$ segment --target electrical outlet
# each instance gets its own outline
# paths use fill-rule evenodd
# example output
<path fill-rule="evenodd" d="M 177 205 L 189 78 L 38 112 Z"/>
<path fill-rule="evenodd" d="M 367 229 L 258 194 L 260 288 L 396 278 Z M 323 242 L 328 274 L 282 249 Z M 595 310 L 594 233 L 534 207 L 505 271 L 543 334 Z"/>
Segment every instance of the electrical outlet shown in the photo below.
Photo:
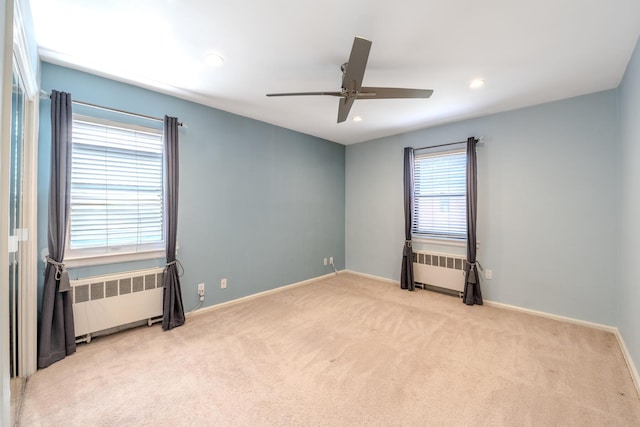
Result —
<path fill-rule="evenodd" d="M 334 264 L 334 260 L 333 257 L 330 257 L 330 260 L 329 262 L 332 266 Z"/>
<path fill-rule="evenodd" d="M 227 287 L 227 278 L 223 278 L 222 280 L 221 278 L 220 285 L 221 289 L 226 289 Z"/>
<path fill-rule="evenodd" d="M 492 279 L 493 275 L 492 272 L 493 271 L 489 269 L 485 269 L 485 277 L 487 280 Z"/>
<path fill-rule="evenodd" d="M 323 266 L 327 266 L 328 265 L 327 258 L 324 258 L 323 264 L 325 265 Z"/>
<path fill-rule="evenodd" d="M 198 286 L 198 293 L 200 301 L 204 301 L 205 289 L 205 284 L 203 283 L 199 283 Z"/>

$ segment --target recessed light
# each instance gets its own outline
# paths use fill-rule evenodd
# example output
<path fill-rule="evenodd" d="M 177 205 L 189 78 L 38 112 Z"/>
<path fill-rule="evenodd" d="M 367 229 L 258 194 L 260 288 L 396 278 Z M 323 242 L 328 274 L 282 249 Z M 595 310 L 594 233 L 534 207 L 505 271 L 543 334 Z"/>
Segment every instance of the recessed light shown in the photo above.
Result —
<path fill-rule="evenodd" d="M 484 84 L 485 83 L 483 79 L 474 79 L 474 80 L 470 82 L 469 87 L 474 89 L 482 87 Z"/>
<path fill-rule="evenodd" d="M 205 54 L 205 61 L 211 66 L 217 67 L 223 64 L 224 60 L 223 56 L 220 53 L 212 51 L 210 51 Z"/>
<path fill-rule="evenodd" d="M 362 121 L 362 117 L 360 116 L 355 116 L 353 119 L 354 122 L 360 122 Z"/>

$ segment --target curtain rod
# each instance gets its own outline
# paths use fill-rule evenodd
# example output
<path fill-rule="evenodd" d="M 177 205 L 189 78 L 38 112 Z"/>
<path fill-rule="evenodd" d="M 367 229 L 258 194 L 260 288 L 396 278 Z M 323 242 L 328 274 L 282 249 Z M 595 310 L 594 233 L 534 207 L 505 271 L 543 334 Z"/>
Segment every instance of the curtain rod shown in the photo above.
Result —
<path fill-rule="evenodd" d="M 442 144 L 430 146 L 417 148 L 414 148 L 415 151 L 420 150 L 427 149 L 436 148 L 454 145 L 465 144 L 468 142 L 466 141 L 457 141 L 459 142 L 455 142 Z M 476 143 L 482 143 L 484 138 L 481 136 L 482 137 L 474 138 Z"/>
<path fill-rule="evenodd" d="M 101 106 L 96 104 L 80 101 L 75 100 L 71 99 L 73 104 L 80 105 L 101 110 L 114 112 L 126 115 L 143 118 L 145 119 L 162 122 L 165 121 L 161 118 L 135 113 L 119 109 Z M 47 98 L 51 97 L 49 93 L 43 90 L 40 90 L 41 97 Z M 181 122 L 178 122 L 178 126 L 184 127 L 186 128 L 187 126 Z"/>

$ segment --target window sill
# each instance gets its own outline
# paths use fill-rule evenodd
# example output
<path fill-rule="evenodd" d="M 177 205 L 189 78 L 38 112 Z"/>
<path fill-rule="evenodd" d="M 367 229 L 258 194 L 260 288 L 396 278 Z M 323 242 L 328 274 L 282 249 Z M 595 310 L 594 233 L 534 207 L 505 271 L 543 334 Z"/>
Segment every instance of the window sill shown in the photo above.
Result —
<path fill-rule="evenodd" d="M 435 238 L 416 236 L 412 236 L 412 242 L 441 245 L 445 246 L 466 247 L 466 240 L 450 239 L 439 238 Z"/>
<path fill-rule="evenodd" d="M 120 263 L 152 259 L 165 258 L 165 249 L 134 253 L 127 253 L 107 255 L 101 255 L 72 258 L 65 258 L 63 262 L 67 268 L 83 267 L 99 265 Z M 45 248 L 42 259 L 46 264 L 46 255 L 44 252 L 49 252 Z"/>
<path fill-rule="evenodd" d="M 466 240 L 453 239 L 437 238 L 433 238 L 417 236 L 412 236 L 412 242 L 452 247 L 462 247 L 466 248 L 467 244 Z M 476 249 L 479 249 L 480 245 L 480 241 L 476 241 Z"/>

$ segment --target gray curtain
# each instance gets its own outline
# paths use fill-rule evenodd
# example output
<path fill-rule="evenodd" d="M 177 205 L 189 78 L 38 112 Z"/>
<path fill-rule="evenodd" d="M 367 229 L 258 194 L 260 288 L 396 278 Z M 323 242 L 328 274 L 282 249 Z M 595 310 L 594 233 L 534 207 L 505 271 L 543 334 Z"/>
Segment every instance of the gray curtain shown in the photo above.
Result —
<path fill-rule="evenodd" d="M 476 248 L 477 244 L 476 233 L 477 211 L 477 171 L 476 144 L 477 140 L 473 137 L 467 139 L 467 163 L 466 167 L 467 193 L 466 197 L 467 207 L 467 262 L 465 266 L 465 283 L 463 295 L 463 300 L 465 304 L 470 305 L 477 304 L 482 305 L 483 301 L 480 286 L 480 277 L 478 271 L 478 264 L 476 258 Z"/>
<path fill-rule="evenodd" d="M 404 207 L 405 229 L 405 243 L 403 249 L 401 272 L 401 289 L 414 290 L 415 286 L 413 270 L 412 231 L 413 202 L 414 196 L 414 149 L 407 146 L 404 150 Z"/>
<path fill-rule="evenodd" d="M 51 147 L 51 162 L 48 213 L 48 253 L 43 294 L 38 341 L 38 368 L 44 368 L 60 360 L 76 351 L 73 313 L 69 277 L 63 263 L 70 203 L 70 182 L 72 123 L 72 102 L 70 94 L 53 90 L 51 94 L 51 126 L 52 130 Z"/>
<path fill-rule="evenodd" d="M 178 269 L 179 262 L 176 258 L 176 245 L 178 204 L 179 170 L 178 123 L 177 118 L 165 116 L 164 121 L 165 174 L 166 184 L 165 200 L 166 254 L 167 261 L 164 274 L 163 320 L 162 326 L 165 331 L 184 324 L 185 320 Z"/>

